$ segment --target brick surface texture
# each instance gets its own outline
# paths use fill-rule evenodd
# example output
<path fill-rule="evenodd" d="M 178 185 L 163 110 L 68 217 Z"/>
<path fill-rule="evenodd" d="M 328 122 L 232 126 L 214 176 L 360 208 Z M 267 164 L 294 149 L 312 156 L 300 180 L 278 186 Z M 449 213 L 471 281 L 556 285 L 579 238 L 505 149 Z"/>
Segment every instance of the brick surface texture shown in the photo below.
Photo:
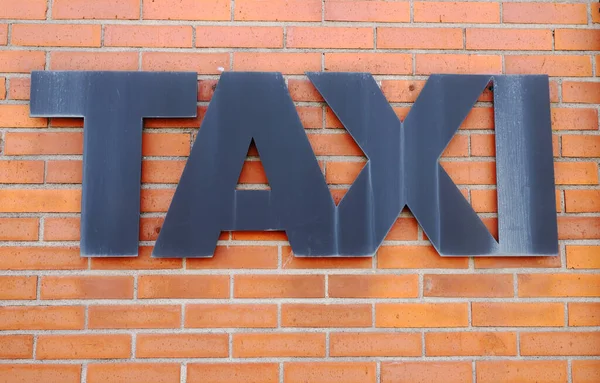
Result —
<path fill-rule="evenodd" d="M 507 382 L 600 383 L 600 131 L 600 8 L 597 1 L 466 1 L 462 2 L 367 0 L 0 0 L 0 382 L 291 383 Z M 304 75 L 306 71 L 371 71 L 400 118 L 405 118 L 430 73 L 549 74 L 560 249 L 559 257 L 440 258 L 408 209 L 403 211 L 374 258 L 295 259 L 283 232 L 223 232 L 212 259 L 153 259 L 149 256 L 221 71 L 282 71 L 334 198 L 339 201 L 365 164 L 365 157 Z M 78 248 L 81 188 L 82 119 L 29 118 L 30 71 L 52 70 L 198 71 L 198 118 L 146 121 L 144 127 L 139 258 L 80 258 Z M 497 231 L 497 214 L 493 106 L 490 91 L 485 91 L 439 160 L 495 236 Z M 251 149 L 239 181 L 241 188 L 265 188 L 269 185 L 255 150 Z"/>

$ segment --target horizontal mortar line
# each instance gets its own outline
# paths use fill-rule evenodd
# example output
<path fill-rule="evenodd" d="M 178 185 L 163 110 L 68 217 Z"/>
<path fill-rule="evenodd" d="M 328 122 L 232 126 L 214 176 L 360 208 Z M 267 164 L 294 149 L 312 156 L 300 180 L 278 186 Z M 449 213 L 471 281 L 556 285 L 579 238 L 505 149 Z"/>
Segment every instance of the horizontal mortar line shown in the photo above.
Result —
<path fill-rule="evenodd" d="M 490 28 L 509 29 L 599 29 L 597 25 L 585 23 L 512 23 L 500 21 L 483 23 L 471 22 L 458 23 L 448 22 L 405 21 L 393 22 L 369 21 L 339 21 L 335 20 L 313 21 L 302 21 L 238 20 L 183 20 L 161 19 L 87 19 L 75 18 L 55 19 L 51 18 L 41 20 L 5 19 L 1 22 L 14 25 L 25 24 L 50 25 L 94 25 L 107 26 L 114 25 L 137 26 L 178 26 L 201 27 L 209 26 L 276 27 L 326 27 L 331 28 L 340 27 L 363 28 L 412 28 L 416 27 L 439 28 L 467 28 L 486 29 Z"/>
<path fill-rule="evenodd" d="M 26 307 L 36 307 L 42 302 L 47 306 L 63 306 L 67 305 L 84 306 L 94 305 L 99 306 L 159 305 L 177 305 L 184 304 L 188 305 L 201 304 L 260 304 L 277 303 L 291 305 L 301 304 L 327 306 L 334 304 L 359 305 L 384 304 L 394 304 L 402 306 L 408 304 L 459 304 L 482 303 L 559 303 L 580 302 L 585 303 L 600 302 L 600 297 L 555 297 L 549 298 L 537 297 L 533 298 L 521 297 L 516 298 L 512 296 L 500 298 L 486 297 L 475 298 L 471 297 L 459 298 L 442 298 L 438 297 L 412 298 L 335 298 L 331 297 L 311 298 L 279 298 L 275 297 L 263 298 L 170 298 L 151 299 L 141 298 L 135 299 L 85 299 L 77 300 L 73 299 L 61 300 L 46 299 L 42 300 L 0 300 L 3 305 Z"/>
<path fill-rule="evenodd" d="M 12 45 L 0 46 L 0 52 L 10 51 L 14 52 L 25 51 L 64 52 L 132 52 L 145 53 L 150 52 L 193 53 L 207 54 L 216 53 L 295 53 L 319 53 L 323 54 L 332 53 L 397 53 L 409 55 L 414 54 L 432 54 L 495 55 L 529 55 L 533 54 L 555 56 L 588 55 L 593 56 L 597 54 L 598 50 L 576 50 L 528 49 L 485 49 L 451 48 L 447 49 L 433 48 L 403 47 L 396 47 L 384 48 L 371 46 L 367 48 L 329 47 L 275 47 L 271 48 L 251 47 L 195 47 L 189 46 L 171 47 L 149 46 L 66 46 Z M 212 73 L 202 73 L 202 75 L 218 75 L 217 71 Z"/>

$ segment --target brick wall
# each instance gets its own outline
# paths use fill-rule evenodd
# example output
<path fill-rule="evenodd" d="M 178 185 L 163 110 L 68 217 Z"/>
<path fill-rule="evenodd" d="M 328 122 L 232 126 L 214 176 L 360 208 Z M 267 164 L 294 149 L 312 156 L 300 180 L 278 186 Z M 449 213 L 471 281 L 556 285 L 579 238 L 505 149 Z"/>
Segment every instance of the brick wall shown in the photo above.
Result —
<path fill-rule="evenodd" d="M 0 382 L 189 382 L 365 382 L 555 382 L 600 383 L 600 212 L 598 111 L 600 104 L 600 11 L 598 2 L 473 2 L 309 0 L 0 0 Z M 213 259 L 150 259 L 150 252 L 221 70 L 282 71 L 335 198 L 340 199 L 364 164 L 364 157 L 302 73 L 323 70 L 372 72 L 400 117 L 404 118 L 430 73 L 550 74 L 560 251 L 559 257 L 525 258 L 440 258 L 408 210 L 403 212 L 374 259 L 294 259 L 284 233 L 224 232 Z M 182 70 L 199 72 L 198 119 L 145 121 L 140 257 L 81 259 L 78 252 L 82 139 L 82 120 L 29 118 L 29 74 L 30 70 Z M 489 92 L 484 93 L 440 161 L 493 233 L 496 221 L 493 117 Z M 266 187 L 266 178 L 256 157 L 250 157 L 239 180 L 243 187 Z"/>

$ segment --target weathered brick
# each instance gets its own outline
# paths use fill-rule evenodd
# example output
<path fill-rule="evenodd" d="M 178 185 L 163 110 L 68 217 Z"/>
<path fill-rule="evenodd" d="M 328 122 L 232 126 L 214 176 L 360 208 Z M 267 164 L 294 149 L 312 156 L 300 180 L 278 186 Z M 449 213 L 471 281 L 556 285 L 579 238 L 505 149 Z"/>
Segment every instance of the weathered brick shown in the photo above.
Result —
<path fill-rule="evenodd" d="M 514 29 L 472 28 L 466 28 L 466 49 L 471 50 L 552 50 L 552 33 L 550 30 L 536 29 Z"/>
<path fill-rule="evenodd" d="M 84 325 L 84 306 L 2 306 L 0 309 L 0 329 L 5 330 L 74 330 L 83 329 Z"/>
<path fill-rule="evenodd" d="M 125 329 L 138 328 L 142 329 L 165 328 L 179 328 L 181 324 L 181 306 L 173 305 L 99 305 L 88 307 L 88 327 L 91 329 Z"/>
<path fill-rule="evenodd" d="M 228 0 L 163 0 L 159 1 L 143 1 L 143 19 L 166 20 L 204 20 L 209 21 L 230 20 L 231 16 L 231 2 Z"/>
<path fill-rule="evenodd" d="M 425 334 L 425 354 L 428 356 L 513 356 L 517 355 L 517 342 L 516 333 L 492 332 L 429 332 Z"/>
<path fill-rule="evenodd" d="M 81 207 L 80 198 L 81 190 L 63 189 L 0 189 L 0 212 L 79 212 Z"/>
<path fill-rule="evenodd" d="M 28 161 L 10 160 L 8 161 L 0 161 L 0 183 L 32 184 L 44 183 L 44 161 Z"/>
<path fill-rule="evenodd" d="M 0 335 L 0 359 L 31 359 L 33 356 L 33 335 Z M 0 379 L 2 376 L 2 368 L 0 364 Z"/>
<path fill-rule="evenodd" d="M 129 276 L 43 276 L 41 280 L 41 288 L 40 295 L 41 299 L 133 299 L 133 294 L 134 282 L 133 277 Z"/>
<path fill-rule="evenodd" d="M 350 1 L 326 0 L 324 4 L 324 19 L 327 21 L 347 21 L 370 22 L 410 22 L 410 4 L 406 2 L 385 1 L 373 0 L 356 0 Z"/>
<path fill-rule="evenodd" d="M 201 363 L 197 364 L 193 363 L 189 363 L 187 367 L 187 383 L 221 383 L 225 382 L 232 383 L 275 383 L 279 382 L 279 363 Z"/>
<path fill-rule="evenodd" d="M 598 130 L 598 114 L 597 110 L 589 108 L 551 108 L 552 125 L 552 129 L 557 130 Z"/>
<path fill-rule="evenodd" d="M 462 383 L 472 381 L 472 363 L 469 361 L 440 361 L 442 362 L 435 361 L 395 362 L 381 362 L 381 383 L 423 383 L 441 381 L 448 383 Z"/>
<path fill-rule="evenodd" d="M 197 299 L 214 298 L 229 298 L 229 276 L 223 275 L 189 275 L 185 276 L 179 275 L 143 275 L 138 277 L 138 298 L 147 299 L 172 298 L 193 298 Z"/>
<path fill-rule="evenodd" d="M 162 48 L 167 47 L 192 47 L 192 27 L 188 26 L 165 26 L 143 25 L 106 25 L 104 32 L 104 42 L 105 46 L 123 47 L 158 47 Z"/>
<path fill-rule="evenodd" d="M 27 300 L 36 299 L 36 292 L 37 276 L 0 276 L 0 300 Z M 0 344 L 2 339 L 0 338 Z"/>
<path fill-rule="evenodd" d="M 252 27 L 236 26 L 232 27 L 228 26 L 200 26 L 196 28 L 196 47 L 218 47 L 241 48 L 283 48 L 283 28 L 279 27 Z"/>
<path fill-rule="evenodd" d="M 472 325 L 479 327 L 529 327 L 542 326 L 547 327 L 564 325 L 564 305 L 561 303 L 540 303 L 518 302 L 472 302 Z"/>
<path fill-rule="evenodd" d="M 589 103 L 596 104 L 600 103 L 600 83 L 596 82 L 585 82 L 565 81 L 562 86 L 563 102 L 584 103 Z"/>
<path fill-rule="evenodd" d="M 168 383 L 180 381 L 180 365 L 177 363 L 108 363 L 98 364 L 90 363 L 87 368 L 87 383 L 117 382 L 140 383 Z"/>
<path fill-rule="evenodd" d="M 154 52 L 142 52 L 142 69 L 148 71 L 194 71 L 200 74 L 219 74 L 224 70 L 229 68 L 229 54 L 225 53 L 208 53 Z"/>
<path fill-rule="evenodd" d="M 14 100 L 29 100 L 30 96 L 30 78 L 24 77 L 13 77 L 9 79 L 9 85 L 10 87 L 8 91 L 8 98 Z"/>
<path fill-rule="evenodd" d="M 237 246 L 216 246 L 213 258 L 196 258 L 187 260 L 187 268 L 192 269 L 272 269 L 277 268 L 278 261 L 277 246 Z"/>
<path fill-rule="evenodd" d="M 141 358 L 186 358 L 227 357 L 229 347 L 227 334 L 138 334 L 136 338 L 136 357 Z"/>
<path fill-rule="evenodd" d="M 94 2 L 90 2 L 86 0 L 55 0 L 52 5 L 52 19 L 138 19 L 140 16 L 140 0 L 106 0 Z"/>
<path fill-rule="evenodd" d="M 596 269 L 600 268 L 600 247 L 591 245 L 567 245 L 566 247 L 567 267 L 575 269 Z"/>
<path fill-rule="evenodd" d="M 502 12 L 503 23 L 540 24 L 587 24 L 587 9 L 586 4 L 582 3 L 578 4 L 538 3 L 515 3 L 507 2 L 503 4 L 503 14 Z"/>
<path fill-rule="evenodd" d="M 325 357 L 325 343 L 326 341 L 324 333 L 289 333 L 241 333 L 233 335 L 233 349 L 232 354 L 234 358 L 280 357 Z"/>
<path fill-rule="evenodd" d="M 378 268 L 388 269 L 392 268 L 405 269 L 433 269 L 437 268 L 444 269 L 466 269 L 468 266 L 468 258 L 452 257 L 440 257 L 436 250 L 432 246 L 412 245 L 406 245 L 402 246 L 384 246 L 380 247 L 377 253 L 377 260 Z"/>
<path fill-rule="evenodd" d="M 14 24 L 12 30 L 11 44 L 22 46 L 50 46 L 83 47 L 100 47 L 101 43 L 101 25 L 79 24 Z"/>
<path fill-rule="evenodd" d="M 35 218 L 0 218 L 0 241 L 33 241 L 38 240 L 39 219 Z"/>
<path fill-rule="evenodd" d="M 70 247 L 22 247 L 13 247 L 7 246 L 5 247 L 0 247 L 0 269 L 11 270 L 78 270 L 87 268 L 88 260 L 79 256 L 79 249 Z"/>
<path fill-rule="evenodd" d="M 575 77 L 577 76 L 588 77 L 592 75 L 592 65 L 590 56 L 584 56 L 562 55 L 558 56 L 542 55 L 538 56 L 534 55 L 505 55 L 505 74 L 546 74 L 550 76 L 564 76 Z"/>
<path fill-rule="evenodd" d="M 539 360 L 529 360 L 509 361 L 504 360 L 500 361 L 476 361 L 477 382 L 486 383 L 499 383 L 536 381 L 540 382 L 555 383 L 562 383 L 567 381 L 567 362 L 558 360 L 549 361 Z"/>
<path fill-rule="evenodd" d="M 377 27 L 377 48 L 386 49 L 463 49 L 463 41 L 462 30 L 458 28 L 395 28 Z"/>
<path fill-rule="evenodd" d="M 596 29 L 556 29 L 555 34 L 555 50 L 577 50 L 596 51 L 600 50 L 600 30 Z"/>
<path fill-rule="evenodd" d="M 29 118 L 29 109 L 28 105 L 12 105 L 0 105 L 0 128 L 43 128 L 47 126 L 47 118 Z"/>
<path fill-rule="evenodd" d="M 75 364 L 0 364 L 0 380 L 8 382 L 33 382 L 56 383 L 79 383 L 81 380 L 81 365 Z"/>
<path fill-rule="evenodd" d="M 429 75 L 435 73 L 464 74 L 481 74 L 502 73 L 502 57 L 498 55 L 483 55 L 479 54 L 475 55 L 449 54 L 416 54 L 416 67 L 415 74 Z M 507 59 L 511 56 L 506 56 Z"/>
<path fill-rule="evenodd" d="M 343 332 L 334 332 L 330 334 L 330 356 L 339 357 L 382 357 L 405 356 L 420 356 L 422 352 L 421 334 L 416 333 L 376 332 L 359 332 L 355 333 Z"/>
<path fill-rule="evenodd" d="M 284 365 L 284 382 L 295 383 L 337 382 L 362 383 L 375 383 L 377 378 L 376 369 L 376 364 L 373 362 L 321 362 L 317 363 L 313 362 L 286 362 Z"/>
<path fill-rule="evenodd" d="M 37 19 L 41 20 L 46 18 L 47 4 L 47 0 L 22 0 L 16 2 L 8 0 L 2 2 L 2 7 L 0 7 L 0 19 L 20 19 L 24 20 L 33 19 Z"/>
<path fill-rule="evenodd" d="M 594 135 L 562 135 L 561 141 L 562 147 L 562 157 L 600 157 L 600 136 Z"/>
<path fill-rule="evenodd" d="M 277 306 L 264 304 L 260 305 L 256 304 L 201 304 L 195 305 L 186 305 L 185 312 L 185 328 L 227 328 L 231 327 L 244 328 L 272 328 L 277 327 Z"/>
<path fill-rule="evenodd" d="M 329 71 L 352 72 L 368 72 L 374 74 L 412 74 L 412 58 L 410 54 L 390 53 L 325 53 L 325 70 Z"/>
<path fill-rule="evenodd" d="M 572 377 L 574 383 L 594 383 L 600 381 L 600 361 L 596 360 L 572 360 Z"/>
<path fill-rule="evenodd" d="M 567 213 L 596 212 L 600 212 L 600 190 L 565 190 L 565 208 Z M 582 143 L 583 145 L 587 145 L 586 143 Z"/>
<path fill-rule="evenodd" d="M 29 73 L 34 70 L 42 70 L 44 69 L 46 57 L 44 51 L 28 51 L 24 50 L 12 51 L 4 50 L 6 51 L 0 51 L 0 72 Z"/>
<path fill-rule="evenodd" d="M 131 335 L 125 334 L 100 334 L 68 335 L 40 335 L 37 340 L 36 353 L 36 359 L 112 359 L 129 358 L 131 355 Z"/>
<path fill-rule="evenodd" d="M 234 277 L 234 297 L 239 298 L 321 298 L 325 296 L 325 279 L 323 275 L 238 275 Z"/>
<path fill-rule="evenodd" d="M 372 323 L 371 304 L 331 304 L 327 305 L 315 304 L 283 304 L 281 310 L 281 323 L 283 327 L 371 327 Z"/>
<path fill-rule="evenodd" d="M 575 355 L 579 356 L 592 355 L 600 355 L 600 348 L 597 347 L 600 341 L 600 333 L 596 332 L 531 332 L 520 334 L 520 347 L 521 355 L 528 356 L 566 356 Z"/>
<path fill-rule="evenodd" d="M 600 291 L 600 274 L 520 274 L 518 277 L 518 292 L 520 297 L 594 297 L 599 295 Z"/>
<path fill-rule="evenodd" d="M 416 298 L 419 293 L 419 284 L 417 275 L 387 275 L 382 274 L 378 275 L 330 275 L 328 278 L 329 297 L 338 298 Z"/>
<path fill-rule="evenodd" d="M 101 71 L 99 70 L 116 71 L 121 70 L 134 71 L 138 69 L 138 53 L 134 52 L 92 52 L 70 51 L 58 51 L 50 53 L 50 69 L 55 70 L 86 70 Z"/>
<path fill-rule="evenodd" d="M 235 4 L 234 20 L 241 21 L 321 21 L 322 15 L 322 2 L 319 0 L 270 0 L 267 5 L 263 0 L 237 0 Z"/>
<path fill-rule="evenodd" d="M 426 274 L 423 278 L 423 294 L 427 297 L 511 297 L 514 295 L 513 288 L 513 279 L 512 275 L 505 274 L 483 275 L 461 274 L 454 275 L 440 274 Z"/>
<path fill-rule="evenodd" d="M 500 7 L 498 3 L 448 2 L 443 2 L 415 2 L 414 7 L 414 22 L 441 23 L 480 23 L 491 24 L 500 22 Z"/>
<path fill-rule="evenodd" d="M 361 48 L 373 48 L 373 28 L 327 27 L 288 27 L 287 31 L 286 46 L 290 48 L 352 48 L 356 49 Z"/>
<path fill-rule="evenodd" d="M 600 303 L 595 302 L 591 303 L 576 302 L 568 303 L 568 322 L 569 326 L 600 326 Z"/>
<path fill-rule="evenodd" d="M 377 303 L 375 309 L 375 317 L 376 327 L 391 327 L 396 328 L 405 327 L 409 328 L 446 327 L 464 327 L 468 326 L 468 304 L 456 303 Z"/>

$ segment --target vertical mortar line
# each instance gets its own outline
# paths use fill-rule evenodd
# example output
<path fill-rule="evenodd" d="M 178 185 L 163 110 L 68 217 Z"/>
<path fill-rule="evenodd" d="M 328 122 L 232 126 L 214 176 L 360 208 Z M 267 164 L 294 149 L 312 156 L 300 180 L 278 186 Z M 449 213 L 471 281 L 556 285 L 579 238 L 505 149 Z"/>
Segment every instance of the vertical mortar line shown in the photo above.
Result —
<path fill-rule="evenodd" d="M 230 359 L 233 358 L 233 334 L 232 332 L 228 332 L 228 348 L 229 348 L 228 352 L 228 356 Z"/>
<path fill-rule="evenodd" d="M 410 10 L 409 15 L 409 20 L 410 24 L 414 23 L 414 4 L 413 0 L 410 0 L 409 3 Z"/>
<path fill-rule="evenodd" d="M 47 1 L 46 20 L 50 20 L 52 16 L 52 10 L 53 0 L 47 0 Z"/>
<path fill-rule="evenodd" d="M 330 334 L 331 334 L 330 330 L 326 330 L 328 331 L 325 331 L 325 359 L 330 359 L 331 354 L 330 353 Z"/>
<path fill-rule="evenodd" d="M 284 364 L 285 363 L 281 362 L 279 364 L 279 383 L 284 383 Z"/>
<path fill-rule="evenodd" d="M 86 383 L 87 381 L 87 368 L 88 364 L 87 363 L 83 363 L 82 365 L 81 376 L 81 383 Z"/>
<path fill-rule="evenodd" d="M 416 74 L 416 53 L 412 53 L 411 55 L 412 65 L 412 75 L 415 76 Z"/>
<path fill-rule="evenodd" d="M 282 245 L 278 244 L 277 247 L 278 266 L 276 267 L 280 270 L 284 269 L 283 268 L 283 264 Z"/>
<path fill-rule="evenodd" d="M 476 361 L 474 360 L 472 360 L 472 383 L 477 383 L 476 372 Z"/>
<path fill-rule="evenodd" d="M 182 362 L 180 368 L 181 366 L 180 373 L 180 383 L 186 383 L 187 379 L 187 362 Z"/>
<path fill-rule="evenodd" d="M 376 360 L 376 382 L 379 383 L 381 382 L 381 360 L 379 359 L 380 360 Z"/>
<path fill-rule="evenodd" d="M 136 359 L 137 343 L 137 332 L 133 332 L 131 335 L 131 359 L 134 360 Z"/>
<path fill-rule="evenodd" d="M 513 297 L 517 299 L 519 298 L 518 295 L 518 274 L 519 273 L 515 272 L 513 274 Z"/>
<path fill-rule="evenodd" d="M 230 7 L 230 21 L 234 21 L 235 17 L 235 0 L 231 0 Z"/>
<path fill-rule="evenodd" d="M 374 23 L 373 26 L 373 51 L 377 51 L 377 28 L 378 30 L 376 23 Z"/>
<path fill-rule="evenodd" d="M 44 234 L 45 218 L 46 217 L 42 216 L 39 218 L 38 231 L 38 242 L 43 242 Z"/>
<path fill-rule="evenodd" d="M 197 45 L 196 40 L 197 39 L 196 32 L 197 26 L 193 25 L 191 25 L 192 31 L 192 41 L 191 48 L 192 50 L 196 48 Z"/>
<path fill-rule="evenodd" d="M 521 358 L 520 343 L 520 331 L 518 331 L 517 330 L 516 335 L 517 357 Z"/>
<path fill-rule="evenodd" d="M 569 312 L 568 307 L 568 301 L 564 301 L 566 302 L 563 302 L 564 306 L 564 323 L 563 327 L 565 327 L 567 331 L 568 330 L 569 324 L 568 316 Z"/>
<path fill-rule="evenodd" d="M 140 0 L 139 9 L 139 15 L 138 20 L 143 20 L 143 4 L 144 0 Z"/>

